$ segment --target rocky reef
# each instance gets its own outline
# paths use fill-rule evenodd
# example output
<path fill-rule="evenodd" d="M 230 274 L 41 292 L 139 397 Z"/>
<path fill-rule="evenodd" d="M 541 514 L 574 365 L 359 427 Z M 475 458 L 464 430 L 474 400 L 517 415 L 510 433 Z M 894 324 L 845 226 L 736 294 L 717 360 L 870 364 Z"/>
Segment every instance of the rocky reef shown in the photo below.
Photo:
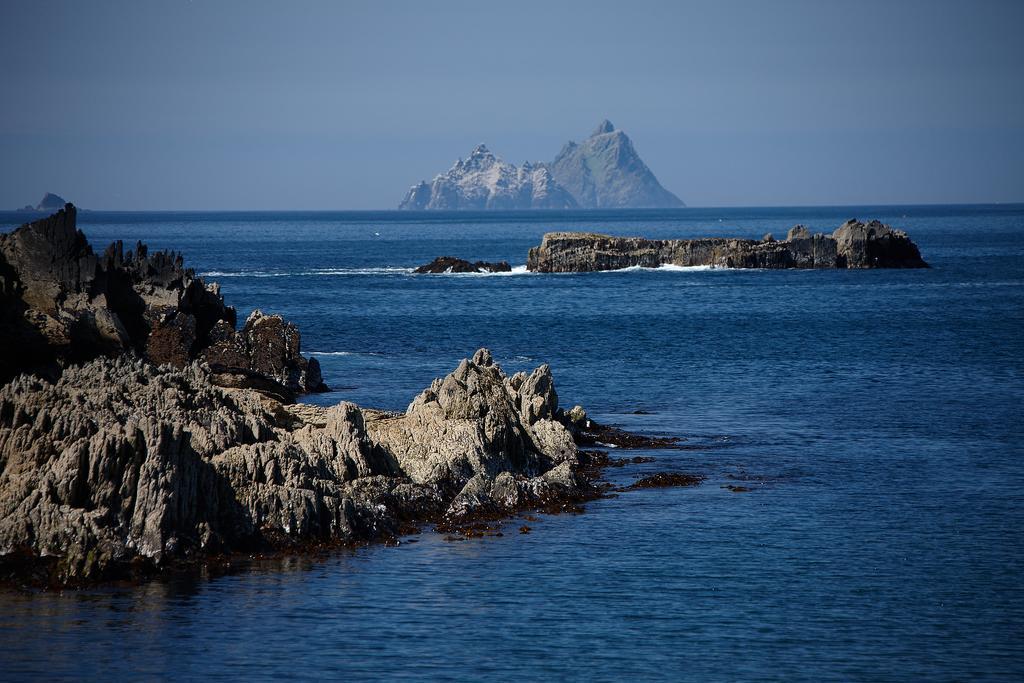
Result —
<path fill-rule="evenodd" d="M 56 382 L 24 374 L 0 389 L 0 576 L 20 582 L 67 585 L 142 574 L 170 566 L 190 565 L 235 552 L 386 541 L 424 521 L 454 525 L 527 507 L 577 501 L 594 495 L 569 428 L 564 425 L 550 369 L 544 364 L 529 374 L 505 375 L 484 348 L 418 395 L 403 414 L 382 413 L 343 403 L 328 408 L 284 404 L 249 389 L 227 389 L 214 385 L 202 363 L 157 366 L 126 354 L 67 368 Z"/>
<path fill-rule="evenodd" d="M 796 226 L 790 230 L 785 240 L 776 240 L 769 234 L 761 240 L 726 238 L 711 238 L 688 240 L 652 240 L 636 237 L 619 237 L 590 233 L 559 232 L 545 234 L 540 245 L 529 250 L 527 270 L 538 272 L 585 272 L 611 270 L 633 267 L 656 268 L 664 265 L 745 268 L 923 268 L 929 267 L 907 234 L 876 221 L 865 223 L 850 219 L 831 234 L 812 234 L 803 226 Z"/>
<path fill-rule="evenodd" d="M 267 316 L 256 310 L 238 331 L 235 310 L 225 304 L 217 284 L 208 284 L 183 265 L 182 255 L 171 252 L 150 253 L 142 243 L 126 252 L 120 240 L 110 245 L 103 254 L 96 254 L 76 224 L 76 208 L 69 203 L 60 211 L 0 236 L 0 349 L 0 382 L 6 382 L 20 372 L 31 372 L 54 381 L 68 364 L 133 352 L 152 362 L 182 368 L 194 360 L 205 360 L 226 385 L 259 387 L 281 397 L 325 389 L 317 361 L 300 356 L 300 336 L 296 327 L 277 316 Z"/>
<path fill-rule="evenodd" d="M 443 256 L 435 259 L 430 263 L 417 268 L 413 271 L 418 274 L 472 273 L 484 273 L 511 272 L 511 266 L 507 261 L 493 262 L 478 261 L 474 262 L 451 256 Z"/>

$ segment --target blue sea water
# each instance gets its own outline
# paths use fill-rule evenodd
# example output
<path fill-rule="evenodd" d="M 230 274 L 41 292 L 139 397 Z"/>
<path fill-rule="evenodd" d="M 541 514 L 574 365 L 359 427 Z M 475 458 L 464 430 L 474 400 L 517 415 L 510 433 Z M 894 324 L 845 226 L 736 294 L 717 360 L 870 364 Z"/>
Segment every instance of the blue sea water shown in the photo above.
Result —
<path fill-rule="evenodd" d="M 550 362 L 563 405 L 583 404 L 596 419 L 632 430 L 685 437 L 692 450 L 635 452 L 655 460 L 609 472 L 621 484 L 653 471 L 678 470 L 707 477 L 697 488 L 634 491 L 588 504 L 583 515 L 541 516 L 524 536 L 513 519 L 502 536 L 454 542 L 428 531 L 397 546 L 251 563 L 226 576 L 159 580 L 146 584 L 61 593 L 0 593 L 0 680 L 47 679 L 281 678 L 505 680 L 1021 680 L 1024 670 L 1024 205 L 464 214 L 334 213 L 81 213 L 79 224 L 98 249 L 115 238 L 183 251 L 188 264 L 217 281 L 242 318 L 255 307 L 295 320 L 334 391 L 308 399 L 402 410 L 416 393 L 484 345 L 509 372 Z M 591 274 L 412 276 L 409 269 L 444 254 L 524 265 L 527 250 L 551 230 L 585 230 L 656 237 L 783 235 L 796 222 L 826 232 L 851 217 L 876 218 L 908 231 L 933 269 L 842 271 L 640 270 Z M 0 214 L 3 230 L 22 221 L 16 214 Z"/>

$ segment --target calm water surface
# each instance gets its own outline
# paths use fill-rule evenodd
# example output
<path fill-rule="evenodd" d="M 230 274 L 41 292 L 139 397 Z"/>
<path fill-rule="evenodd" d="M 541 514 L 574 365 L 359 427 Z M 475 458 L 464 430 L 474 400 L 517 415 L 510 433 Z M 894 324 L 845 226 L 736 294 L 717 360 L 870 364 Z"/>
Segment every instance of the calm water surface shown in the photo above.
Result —
<path fill-rule="evenodd" d="M 416 393 L 482 345 L 510 372 L 550 362 L 563 405 L 584 404 L 596 418 L 636 430 L 684 436 L 696 450 L 651 452 L 655 462 L 612 471 L 623 484 L 650 471 L 679 470 L 707 476 L 698 488 L 630 492 L 589 505 L 584 515 L 544 517 L 524 536 L 513 520 L 502 537 L 451 543 L 429 531 L 399 546 L 250 565 L 230 575 L 59 594 L 0 593 L 0 679 L 220 678 L 471 679 L 908 680 L 1020 679 L 1024 674 L 1024 446 L 1024 206 L 974 206 L 468 214 L 326 213 L 232 214 L 80 214 L 80 225 L 99 249 L 114 238 L 184 251 L 188 263 L 217 282 L 243 317 L 254 308 L 281 313 L 301 325 L 304 349 L 318 356 L 333 392 L 310 399 L 402 410 Z M 526 252 L 548 230 L 583 230 L 662 237 L 783 235 L 796 222 L 827 232 L 852 216 L 881 219 L 910 232 L 933 269 L 920 271 L 634 271 L 573 275 L 413 276 L 408 269 L 444 254 L 524 265 Z M 24 220 L 15 214 L 0 214 L 3 230 Z"/>

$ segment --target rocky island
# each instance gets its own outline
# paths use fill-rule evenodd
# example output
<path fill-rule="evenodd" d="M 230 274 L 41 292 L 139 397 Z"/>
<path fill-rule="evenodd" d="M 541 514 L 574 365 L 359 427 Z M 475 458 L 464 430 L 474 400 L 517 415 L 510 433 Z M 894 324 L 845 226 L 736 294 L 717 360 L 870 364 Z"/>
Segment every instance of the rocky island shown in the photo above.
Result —
<path fill-rule="evenodd" d="M 738 268 L 922 268 L 929 267 L 907 234 L 876 221 L 865 223 L 850 219 L 831 234 L 812 234 L 802 225 L 790 230 L 785 240 L 777 241 L 770 234 L 759 240 L 728 238 L 710 238 L 687 240 L 652 240 L 636 237 L 619 237 L 590 233 L 558 232 L 545 234 L 540 245 L 529 250 L 527 269 L 534 272 L 585 272 L 614 270 L 631 267 L 655 268 L 666 265 L 686 267 L 699 266 Z"/>
<path fill-rule="evenodd" d="M 58 195 L 47 192 L 40 201 L 34 206 L 30 204 L 16 210 L 20 212 L 47 212 L 56 211 L 62 208 L 67 203 L 64 199 Z"/>
<path fill-rule="evenodd" d="M 507 261 L 493 262 L 478 261 L 474 262 L 451 256 L 441 256 L 430 263 L 416 268 L 413 272 L 419 274 L 477 273 L 490 273 L 511 272 L 511 266 Z"/>
<path fill-rule="evenodd" d="M 423 181 L 411 187 L 399 205 L 400 209 L 417 210 L 564 209 L 587 208 L 673 208 L 685 206 L 681 200 L 662 186 L 637 153 L 629 137 L 605 119 L 582 143 L 568 142 L 552 162 L 526 162 L 520 167 L 499 159 L 484 145 L 477 146 L 465 160 L 459 159 L 447 172 L 437 175 L 430 183 Z"/>
<path fill-rule="evenodd" d="M 527 508 L 557 511 L 601 494 L 592 481 L 608 457 L 579 450 L 577 442 L 672 447 L 672 440 L 649 440 L 592 422 L 580 406 L 562 411 L 549 366 L 508 376 L 483 348 L 417 395 L 404 413 L 386 413 L 343 402 L 328 408 L 291 403 L 297 393 L 324 389 L 316 362 L 301 357 L 299 330 L 279 317 L 253 312 L 240 331 L 216 284 L 204 283 L 174 252 L 149 253 L 142 243 L 126 253 L 118 242 L 98 256 L 75 225 L 75 207 L 68 205 L 58 213 L 0 236 L 0 307 L 5 384 L 0 389 L 0 580 L 26 585 L 73 586 L 110 579 L 143 577 L 164 569 L 224 561 L 239 553 L 304 550 L 394 540 L 423 523 L 479 535 L 479 524 Z"/>

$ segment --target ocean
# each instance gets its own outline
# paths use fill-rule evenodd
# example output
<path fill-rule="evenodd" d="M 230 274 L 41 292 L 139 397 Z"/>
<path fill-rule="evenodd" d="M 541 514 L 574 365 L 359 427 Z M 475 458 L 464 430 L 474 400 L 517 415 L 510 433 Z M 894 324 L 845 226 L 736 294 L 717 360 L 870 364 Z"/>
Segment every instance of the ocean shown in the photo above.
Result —
<path fill-rule="evenodd" d="M 494 680 L 1021 680 L 1024 671 L 1024 205 L 475 213 L 319 212 L 245 213 L 79 213 L 79 225 L 99 251 L 114 238 L 183 252 L 188 265 L 216 282 L 242 319 L 255 308 L 284 315 L 301 327 L 303 349 L 319 360 L 331 392 L 305 398 L 321 405 L 347 400 L 371 407 L 401 411 L 418 392 L 484 345 L 508 372 L 550 363 L 563 407 L 582 404 L 595 419 L 635 431 L 685 438 L 686 450 L 629 451 L 655 460 L 608 471 L 609 480 L 621 484 L 657 471 L 676 470 L 707 477 L 699 487 L 632 491 L 589 503 L 582 515 L 540 516 L 520 535 L 521 517 L 507 523 L 504 536 L 454 542 L 427 530 L 395 547 L 376 546 L 318 556 L 245 562 L 226 575 L 169 577 L 144 584 L 63 592 L 0 592 L 0 679 L 312 678 Z M 926 270 L 820 271 L 668 269 L 546 275 L 525 273 L 526 252 L 548 231 L 579 230 L 659 238 L 783 236 L 797 222 L 827 233 L 851 217 L 876 218 L 908 232 L 932 267 Z M 411 269 L 442 255 L 512 263 L 510 275 L 412 275 Z M 2 212 L 0 230 L 28 219 Z"/>

